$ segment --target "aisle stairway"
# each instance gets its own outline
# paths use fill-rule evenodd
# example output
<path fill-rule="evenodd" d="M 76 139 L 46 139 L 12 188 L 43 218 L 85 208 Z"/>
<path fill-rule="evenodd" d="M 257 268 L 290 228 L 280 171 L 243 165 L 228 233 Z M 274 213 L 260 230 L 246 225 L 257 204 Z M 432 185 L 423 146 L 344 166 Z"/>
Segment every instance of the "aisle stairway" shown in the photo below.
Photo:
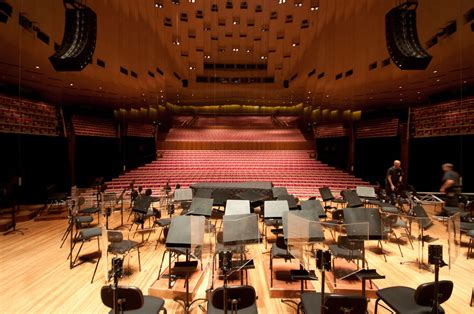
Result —
<path fill-rule="evenodd" d="M 368 185 L 368 183 L 337 169 L 321 163 L 310 157 L 311 151 L 299 150 L 169 150 L 158 153 L 162 156 L 151 163 L 127 173 L 107 183 L 109 189 L 119 191 L 129 185 L 130 181 L 135 180 L 136 184 L 157 192 L 162 189 L 168 178 L 172 187 L 178 183 L 183 187 L 199 182 L 232 182 L 255 181 L 271 181 L 276 186 L 286 186 L 289 192 L 301 198 L 307 198 L 311 196 L 319 196 L 318 187 L 329 186 L 336 194 L 342 189 L 349 187 L 353 188 L 357 185 Z"/>

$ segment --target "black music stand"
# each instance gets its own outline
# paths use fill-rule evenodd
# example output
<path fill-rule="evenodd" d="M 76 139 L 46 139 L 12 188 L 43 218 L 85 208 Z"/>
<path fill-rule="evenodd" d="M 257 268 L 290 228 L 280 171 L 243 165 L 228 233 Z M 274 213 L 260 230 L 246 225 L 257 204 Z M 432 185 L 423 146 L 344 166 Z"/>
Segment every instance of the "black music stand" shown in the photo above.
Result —
<path fill-rule="evenodd" d="M 419 248 L 420 253 L 418 258 L 416 260 L 400 262 L 400 264 L 412 264 L 414 263 L 419 265 L 419 269 L 424 269 L 433 272 L 433 270 L 429 265 L 424 262 L 424 257 L 423 250 L 425 246 L 425 242 L 429 244 L 430 243 L 435 241 L 439 239 L 437 239 L 424 234 L 424 231 L 430 228 L 433 224 L 432 220 L 429 217 L 422 205 L 416 204 L 410 211 L 412 217 L 407 216 L 410 222 L 410 234 L 411 232 L 411 224 L 413 220 L 417 221 L 419 233 L 418 239 L 421 243 L 421 248 Z"/>
<path fill-rule="evenodd" d="M 204 239 L 205 225 L 206 221 L 204 216 L 178 216 L 173 218 L 169 230 L 166 240 L 166 249 L 176 249 L 185 251 L 186 258 L 186 262 L 175 262 L 175 271 L 184 272 L 185 276 L 186 296 L 184 300 L 180 298 L 173 299 L 180 304 L 184 308 L 185 313 L 189 313 L 191 306 L 198 301 L 208 301 L 205 299 L 196 299 L 190 302 L 189 299 L 189 274 L 197 269 L 197 261 L 190 261 L 191 251 L 198 246 L 202 247 L 204 243 Z M 171 288 L 172 275 L 172 264 L 171 255 L 169 252 L 169 276 L 168 287 Z"/>
<path fill-rule="evenodd" d="M 375 240 L 379 241 L 383 239 L 383 229 L 381 216 L 377 208 L 344 208 L 344 221 L 348 239 L 353 240 L 363 241 L 362 250 L 363 261 L 362 264 L 362 268 L 344 276 L 339 279 L 345 279 L 354 276 L 361 280 L 362 280 L 363 293 L 365 293 L 365 280 L 368 279 L 381 279 L 380 278 L 375 269 L 365 269 L 365 240 Z"/>
<path fill-rule="evenodd" d="M 116 200 L 116 205 L 120 205 L 121 224 L 115 228 L 114 228 L 115 230 L 123 228 L 128 228 L 124 223 L 123 217 L 124 213 L 124 199 L 125 193 L 127 190 L 127 188 L 124 188 L 117 199 Z"/>
<path fill-rule="evenodd" d="M 293 280 L 301 280 L 300 290 L 301 296 L 304 292 L 306 280 L 318 280 L 314 270 L 308 269 L 310 266 L 309 261 L 314 251 L 314 244 L 320 242 L 324 242 L 325 238 L 323 230 L 317 212 L 313 210 L 301 210 L 299 211 L 291 211 L 283 213 L 282 221 L 283 223 L 283 231 L 284 239 L 287 245 L 288 253 L 292 256 L 300 261 L 300 265 L 299 269 L 294 269 L 290 270 L 290 278 Z M 300 304 L 292 300 L 280 300 L 284 303 L 291 303 L 296 305 L 298 310 L 300 308 Z"/>
<path fill-rule="evenodd" d="M 357 207 L 361 207 L 364 205 L 362 201 L 355 191 L 347 189 L 340 192 L 343 198 L 347 203 L 347 207 L 351 207 L 352 208 Z"/>
<path fill-rule="evenodd" d="M 237 199 L 246 200 L 250 201 L 250 204 L 252 212 L 254 211 L 256 207 L 258 207 L 262 206 L 264 201 L 269 199 L 269 196 L 266 195 L 260 192 L 255 191 L 251 190 L 247 190 L 236 194 Z"/>
<path fill-rule="evenodd" d="M 283 216 L 283 213 L 289 211 L 288 201 L 284 200 L 273 200 L 269 201 L 264 201 L 264 218 L 263 223 L 264 233 L 265 239 L 267 236 L 267 232 L 266 230 L 267 226 L 273 226 L 275 229 L 275 235 L 283 231 L 278 228 L 281 224 L 281 220 Z M 268 241 L 265 241 L 265 248 L 266 246 Z"/>
<path fill-rule="evenodd" d="M 180 203 L 180 207 L 183 209 L 182 214 L 185 214 L 187 210 L 185 209 L 189 209 L 189 205 L 192 202 L 193 198 L 193 193 L 191 188 L 180 188 L 175 190 L 174 195 L 174 203 Z M 185 204 L 188 205 L 188 206 L 185 206 Z"/>
<path fill-rule="evenodd" d="M 301 210 L 305 210 L 315 211 L 318 217 L 321 218 L 327 218 L 327 215 L 324 208 L 319 200 L 312 199 L 310 200 L 306 200 L 301 202 Z"/>
<path fill-rule="evenodd" d="M 277 197 L 277 200 L 286 200 L 288 203 L 289 209 L 292 210 L 296 210 L 300 209 L 297 204 L 297 200 L 294 195 L 290 195 L 291 194 L 287 195 L 281 195 Z"/>
<path fill-rule="evenodd" d="M 255 268 L 253 260 L 253 256 L 249 257 L 246 254 L 246 246 L 260 243 L 260 235 L 258 225 L 258 216 L 255 214 L 235 214 L 233 215 L 226 215 L 223 219 L 223 235 L 222 242 L 223 246 L 221 252 L 232 252 L 237 248 L 236 252 L 239 256 L 238 260 L 232 260 L 227 267 L 219 266 L 223 269 L 224 283 L 224 313 L 226 313 L 228 304 L 227 295 L 226 291 L 227 287 L 228 277 L 233 273 L 240 272 L 241 283 L 243 286 L 243 272 Z"/>
<path fill-rule="evenodd" d="M 286 187 L 273 187 L 272 190 L 273 197 L 276 198 L 280 196 L 287 195 L 289 194 Z"/>
<path fill-rule="evenodd" d="M 212 214 L 212 209 L 214 200 L 213 199 L 205 198 L 200 198 L 196 197 L 192 199 L 191 206 L 189 210 L 186 214 L 186 215 L 197 216 L 203 216 L 207 218 L 210 218 Z"/>

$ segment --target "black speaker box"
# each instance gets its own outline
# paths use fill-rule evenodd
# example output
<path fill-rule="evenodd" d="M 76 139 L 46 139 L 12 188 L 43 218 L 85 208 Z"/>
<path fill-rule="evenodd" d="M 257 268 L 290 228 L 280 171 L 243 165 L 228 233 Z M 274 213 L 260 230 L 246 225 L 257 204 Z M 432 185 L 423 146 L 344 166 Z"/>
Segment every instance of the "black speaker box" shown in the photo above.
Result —
<path fill-rule="evenodd" d="M 183 88 L 187 88 L 188 86 L 188 80 L 187 79 L 183 79 L 182 82 L 182 86 Z"/>
<path fill-rule="evenodd" d="M 391 58 L 398 67 L 403 70 L 423 70 L 427 68 L 432 58 L 421 46 L 418 37 L 416 25 L 416 10 L 418 3 L 413 1 L 409 1 L 390 10 L 385 16 L 386 28 L 386 42 L 388 51 Z"/>
<path fill-rule="evenodd" d="M 284 88 L 289 88 L 289 80 L 284 80 L 283 84 Z"/>

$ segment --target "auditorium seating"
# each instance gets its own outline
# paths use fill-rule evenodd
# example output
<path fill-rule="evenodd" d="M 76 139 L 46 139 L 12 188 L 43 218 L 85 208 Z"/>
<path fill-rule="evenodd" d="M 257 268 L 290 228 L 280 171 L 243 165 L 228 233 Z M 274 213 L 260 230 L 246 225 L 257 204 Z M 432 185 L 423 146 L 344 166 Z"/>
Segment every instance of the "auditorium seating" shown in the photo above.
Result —
<path fill-rule="evenodd" d="M 440 104 L 413 108 L 411 118 L 411 132 L 413 137 L 424 137 L 469 134 L 474 134 L 474 97 L 461 100 L 455 100 Z"/>
<path fill-rule="evenodd" d="M 268 129 L 274 127 L 270 116 L 199 116 L 193 125 L 193 127 L 200 128 L 259 128 L 263 128 Z"/>
<path fill-rule="evenodd" d="M 172 186 L 178 183 L 183 187 L 199 182 L 232 182 L 255 181 L 271 181 L 276 186 L 286 186 L 289 192 L 301 198 L 308 198 L 312 196 L 319 196 L 318 187 L 329 186 L 336 193 L 345 188 L 369 184 L 342 171 L 321 163 L 309 157 L 310 151 L 298 150 L 222 150 L 218 151 L 210 150 L 171 150 L 161 152 L 158 159 L 149 164 L 129 172 L 107 183 L 110 189 L 119 191 L 129 185 L 130 181 L 135 180 L 136 184 L 157 191 L 161 190 L 168 179 Z"/>
<path fill-rule="evenodd" d="M 145 138 L 154 136 L 154 129 L 153 125 L 149 124 L 129 123 L 128 125 L 127 132 L 127 136 L 140 137 L 145 137 Z"/>
<path fill-rule="evenodd" d="M 243 129 L 171 129 L 167 136 L 166 141 L 179 141 L 184 142 L 189 141 L 212 142 L 232 142 L 236 141 L 269 142 L 299 142 L 306 141 L 300 131 L 296 129 L 271 129 L 265 130 Z"/>
<path fill-rule="evenodd" d="M 117 137 L 117 135 L 114 124 L 114 120 L 108 119 L 78 115 L 74 115 L 72 118 L 73 127 L 76 135 L 84 136 L 108 137 L 112 138 Z"/>
<path fill-rule="evenodd" d="M 390 137 L 394 137 L 398 135 L 398 126 L 399 122 L 398 118 L 393 118 L 389 119 L 375 119 L 363 121 L 359 122 L 355 130 L 355 134 L 356 138 L 367 138 Z"/>
<path fill-rule="evenodd" d="M 0 96 L 0 132 L 9 133 L 16 133 L 42 135 L 53 136 L 57 136 L 61 134 L 59 126 L 59 121 L 57 111 L 55 107 L 43 103 L 10 97 L 4 96 Z"/>

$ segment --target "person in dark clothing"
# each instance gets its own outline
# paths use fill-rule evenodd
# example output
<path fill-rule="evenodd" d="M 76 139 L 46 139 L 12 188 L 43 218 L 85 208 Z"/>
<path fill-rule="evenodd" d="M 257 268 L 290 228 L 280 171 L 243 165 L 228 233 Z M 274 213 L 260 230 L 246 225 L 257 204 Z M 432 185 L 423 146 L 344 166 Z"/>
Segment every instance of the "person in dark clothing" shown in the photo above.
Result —
<path fill-rule="evenodd" d="M 401 167 L 401 163 L 399 160 L 395 160 L 393 166 L 388 169 L 385 182 L 386 192 L 392 204 L 395 204 L 396 198 L 396 194 L 399 193 L 399 189 L 401 185 L 403 178 L 403 171 Z"/>
<path fill-rule="evenodd" d="M 440 192 L 446 195 L 446 199 L 445 206 L 454 207 L 458 207 L 459 203 L 459 196 L 461 193 L 460 175 L 455 171 L 453 169 L 453 165 L 449 163 L 441 165 L 444 173 L 442 180 L 442 185 L 440 189 Z"/>

